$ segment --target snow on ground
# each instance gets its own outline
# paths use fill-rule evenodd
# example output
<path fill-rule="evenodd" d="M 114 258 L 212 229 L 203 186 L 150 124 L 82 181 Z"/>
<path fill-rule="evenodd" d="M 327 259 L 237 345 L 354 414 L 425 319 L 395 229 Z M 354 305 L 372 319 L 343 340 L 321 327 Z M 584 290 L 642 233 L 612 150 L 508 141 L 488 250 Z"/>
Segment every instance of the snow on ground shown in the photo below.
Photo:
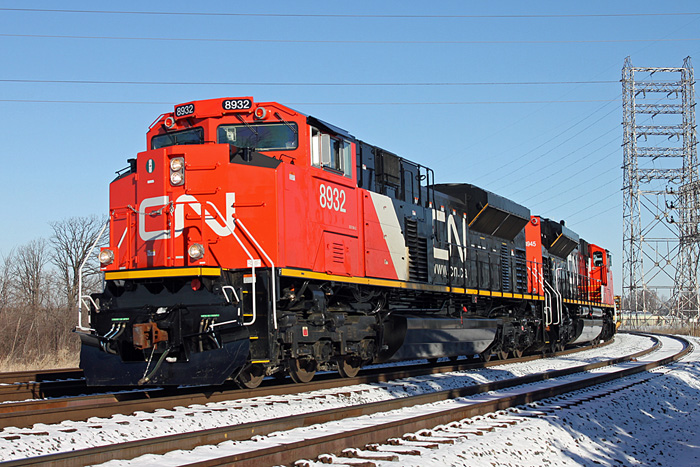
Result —
<path fill-rule="evenodd" d="M 623 379 L 624 383 L 614 382 L 577 392 L 580 397 L 617 387 L 616 392 L 570 408 L 558 409 L 551 415 L 541 418 L 524 417 L 515 425 L 463 439 L 454 445 L 441 445 L 439 449 L 409 448 L 423 452 L 421 456 L 401 456 L 397 462 L 373 461 L 381 467 L 416 466 L 482 466 L 603 465 L 607 466 L 632 465 L 664 465 L 683 466 L 700 465 L 700 346 L 700 339 L 693 339 L 697 350 L 678 363 Z M 204 446 L 191 451 L 174 451 L 163 456 L 146 455 L 130 461 L 110 461 L 101 467 L 146 466 L 176 466 L 199 460 L 229 455 L 271 445 L 283 444 L 319 433 L 327 435 L 339 430 L 362 427 L 370 419 L 383 417 L 379 414 L 277 433 L 250 441 L 220 443 L 216 446 Z M 565 395 L 536 403 L 539 407 L 556 406 L 569 397 Z M 522 408 L 501 416 L 510 420 L 529 410 Z M 410 413 L 416 408 L 406 408 L 396 412 Z M 490 417 L 476 417 L 483 420 L 475 424 L 482 424 Z M 344 462 L 358 462 L 362 459 L 351 459 Z M 498 424 L 498 416 L 491 423 Z M 326 465 L 316 462 L 317 467 Z"/>
<path fill-rule="evenodd" d="M 515 377 L 525 374 L 567 367 L 600 360 L 606 357 L 626 355 L 649 347 L 651 339 L 623 334 L 616 337 L 616 342 L 609 346 L 568 356 L 518 364 L 511 364 L 488 369 L 457 372 L 446 375 L 434 375 L 406 379 L 399 382 L 350 386 L 343 389 L 331 389 L 283 397 L 277 396 L 266 398 L 245 399 L 165 410 L 158 410 L 154 413 L 137 413 L 133 415 L 117 415 L 107 419 L 94 418 L 84 422 L 67 421 L 56 425 L 39 424 L 30 429 L 7 428 L 0 431 L 0 460 L 8 460 L 171 434 L 242 423 L 375 401 Z M 453 460 L 422 459 L 417 465 L 429 465 L 425 462 L 438 462 L 459 465 L 460 456 L 455 453 Z M 484 445 L 484 449 L 494 450 L 494 445 L 507 452 L 496 440 Z M 687 433 L 696 433 L 699 425 L 696 420 Z M 551 436 L 544 432 L 553 443 L 564 435 Z M 685 379 L 690 381 L 697 376 L 697 372 Z M 541 465 L 540 461 L 534 464 L 516 464 L 511 465 Z M 551 430 L 556 424 L 548 424 Z M 525 458 L 534 458 L 534 453 Z M 441 448 L 440 453 L 449 451 Z"/>
<path fill-rule="evenodd" d="M 435 451 L 427 450 L 421 458 L 402 457 L 402 463 L 380 462 L 380 466 L 495 466 L 540 466 L 545 465 L 568 466 L 587 465 L 618 466 L 623 465 L 700 466 L 700 338 L 691 338 L 695 347 L 695 351 L 679 362 L 650 372 L 656 376 L 648 381 L 613 394 L 613 397 L 599 399 L 559 411 L 556 415 L 545 418 L 532 418 L 511 428 L 486 433 L 451 446 L 444 446 Z M 631 380 L 649 377 L 643 374 L 626 379 Z"/>

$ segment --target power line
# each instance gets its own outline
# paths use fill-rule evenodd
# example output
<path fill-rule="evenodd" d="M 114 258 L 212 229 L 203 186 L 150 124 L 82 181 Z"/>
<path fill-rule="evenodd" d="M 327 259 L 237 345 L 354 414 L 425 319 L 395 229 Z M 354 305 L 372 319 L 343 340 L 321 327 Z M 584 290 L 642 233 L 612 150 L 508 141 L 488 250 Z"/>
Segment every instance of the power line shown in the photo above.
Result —
<path fill-rule="evenodd" d="M 59 104 L 116 104 L 139 105 L 174 105 L 173 102 L 142 101 L 90 101 L 68 100 L 49 100 L 27 99 L 0 99 L 0 102 L 21 103 Z"/>
<path fill-rule="evenodd" d="M 588 222 L 596 217 L 600 215 L 608 212 L 615 209 L 622 207 L 622 203 L 619 203 L 607 209 L 602 211 L 597 212 L 596 214 L 583 219 L 577 222 L 571 223 L 570 227 L 584 223 Z M 574 214 L 578 214 L 586 210 L 598 205 L 598 202 L 580 210 Z M 571 216 L 566 216 L 569 217 Z"/>
<path fill-rule="evenodd" d="M 566 40 L 503 40 L 445 41 L 409 40 L 315 40 L 293 39 L 250 39 L 175 37 L 140 37 L 118 36 L 93 36 L 71 35 L 23 34 L 1 33 L 0 37 L 68 39 L 111 40 L 154 41 L 218 42 L 229 43 L 279 43 L 300 44 L 304 43 L 319 44 L 399 44 L 449 45 L 528 44 L 568 44 L 591 43 L 624 43 L 647 42 L 687 42 L 700 41 L 700 38 L 629 39 L 598 39 Z"/>
<path fill-rule="evenodd" d="M 534 162 L 543 158 L 556 149 L 562 146 L 595 125 L 601 120 L 616 111 L 618 110 L 614 108 L 598 120 L 594 121 L 584 128 L 560 142 L 548 150 L 531 159 L 524 160 L 523 164 L 513 167 L 512 163 L 508 162 L 492 172 L 491 178 L 486 180 L 498 181 L 510 176 L 521 173 L 521 169 L 529 166 Z M 565 130 L 517 158 L 522 160 L 525 156 L 553 141 L 560 136 L 564 135 L 568 131 L 582 123 L 596 113 L 606 107 L 606 104 Z M 503 168 L 508 168 L 508 173 L 500 172 Z M 597 138 L 598 139 L 615 130 L 611 130 Z"/>
<path fill-rule="evenodd" d="M 288 13 L 248 13 L 200 12 L 142 11 L 108 10 L 47 9 L 29 8 L 0 8 L 0 11 L 23 12 L 64 13 L 101 14 L 146 15 L 181 16 L 223 16 L 246 17 L 271 17 L 294 18 L 375 18 L 414 19 L 523 19 L 546 18 L 594 18 L 617 17 L 646 17 L 669 16 L 700 16 L 699 12 L 663 13 L 623 13 L 601 14 L 558 14 L 538 15 L 534 14 L 528 15 L 391 15 L 369 14 L 310 14 Z"/>
<path fill-rule="evenodd" d="M 587 157 L 594 154 L 613 143 L 618 137 L 617 136 L 585 155 L 580 160 L 586 162 L 589 166 L 581 170 L 576 171 L 578 175 L 587 170 L 594 168 L 601 168 L 597 164 L 619 151 L 619 147 L 597 160 L 592 162 L 587 159 Z M 616 127 L 611 129 L 595 138 L 589 140 L 587 143 L 563 156 L 559 156 L 556 162 L 558 164 L 569 157 L 574 155 L 587 146 L 609 134 L 617 131 Z M 567 177 L 555 177 L 562 180 L 554 184 L 548 185 L 546 189 L 537 193 L 522 201 L 524 203 L 528 203 L 539 196 L 550 193 L 553 188 L 565 183 L 571 183 L 571 178 Z M 553 177 L 567 170 L 573 169 L 576 170 L 574 166 L 568 164 L 563 167 L 552 172 L 547 173 L 547 177 Z M 591 181 L 591 179 L 582 182 L 576 185 L 572 185 L 568 190 L 562 191 L 557 191 L 558 195 L 572 191 L 574 189 Z M 510 198 L 520 193 L 533 187 L 529 185 L 525 187 L 510 193 Z M 604 105 L 573 126 L 575 126 L 584 121 L 608 105 Z M 540 145 L 539 148 L 550 142 L 573 127 L 571 127 L 560 134 Z M 510 176 L 514 173 L 523 174 L 517 170 L 524 167 L 519 167 L 515 172 L 507 173 L 504 177 Z M 654 118 L 650 116 L 640 123 L 643 124 Z M 599 119 L 599 120 L 606 117 L 617 109 L 613 110 Z M 568 141 L 583 132 L 582 131 L 571 137 Z M 511 164 L 506 164 L 500 168 L 508 167 Z M 534 149 L 524 154 L 526 155 L 534 151 Z M 562 142 L 553 149 L 562 145 Z M 532 160 L 540 159 L 541 156 Z M 553 150 L 549 150 L 546 154 Z"/>
<path fill-rule="evenodd" d="M 298 106 L 302 105 L 313 106 L 389 106 L 448 105 L 480 105 L 503 104 L 523 104 L 578 103 L 615 102 L 617 99 L 602 99 L 600 100 L 561 100 L 539 101 L 482 101 L 460 102 L 291 102 L 284 104 L 290 106 Z M 0 102 L 31 103 L 59 103 L 82 104 L 134 104 L 157 105 L 173 105 L 176 103 L 170 102 L 140 101 L 107 101 L 49 100 L 27 99 L 0 99 Z"/>
<path fill-rule="evenodd" d="M 582 211 L 591 207 L 615 195 L 619 194 L 619 191 L 616 191 L 611 194 L 595 202 L 591 205 L 576 212 L 570 215 L 572 216 L 576 215 Z M 591 192 L 597 192 L 599 189 L 614 183 L 619 183 L 620 180 L 617 176 L 616 178 L 608 182 L 591 189 Z M 580 201 L 580 198 L 575 198 L 550 209 L 547 209 L 547 211 L 554 211 L 561 208 L 574 202 Z"/>
<path fill-rule="evenodd" d="M 606 200 L 614 196 L 620 192 L 616 191 L 597 201 L 592 204 L 581 209 L 570 215 L 570 216 L 574 216 L 590 208 L 595 206 L 601 202 Z M 619 182 L 619 177 L 607 182 L 590 189 L 590 193 L 597 193 L 600 189 L 605 187 L 615 182 Z M 558 205 L 554 208 L 547 210 L 552 211 L 560 208 L 579 200 L 577 199 L 573 199 Z M 654 166 L 654 160 L 643 164 L 643 167 L 647 167 L 650 165 Z"/>
<path fill-rule="evenodd" d="M 529 203 L 534 199 L 542 195 L 547 194 L 551 195 L 553 188 L 566 183 L 571 184 L 571 178 L 567 177 L 566 178 L 562 177 L 560 181 L 552 185 L 547 186 L 544 190 L 537 193 L 522 201 L 524 203 Z M 619 147 L 593 162 L 583 159 L 588 165 L 584 168 L 577 171 L 577 175 L 594 168 L 600 170 L 600 168 L 597 164 L 605 160 L 611 156 L 619 152 Z M 566 191 L 557 191 L 557 195 L 560 195 L 578 188 L 599 177 L 599 175 L 597 175 L 592 178 L 587 179 L 576 185 L 571 185 Z M 548 177 L 553 177 L 564 171 L 573 168 L 570 166 L 566 166 L 554 172 L 548 173 Z M 591 155 L 607 146 L 615 140 L 611 140 L 587 155 Z M 510 195 L 513 196 L 525 190 L 522 189 Z M 575 151 L 569 154 L 570 155 L 575 154 Z M 524 189 L 528 189 L 532 187 L 527 187 Z"/>
<path fill-rule="evenodd" d="M 44 84 L 99 84 L 122 85 L 186 85 L 209 86 L 369 86 L 490 86 L 513 85 L 567 85 L 590 84 L 618 84 L 620 80 L 580 81 L 544 81 L 502 82 L 417 82 L 413 83 L 403 82 L 375 82 L 361 83 L 339 82 L 240 82 L 184 82 L 162 81 L 114 81 L 92 80 L 51 80 L 29 79 L 0 79 L 0 82 L 15 83 Z"/>

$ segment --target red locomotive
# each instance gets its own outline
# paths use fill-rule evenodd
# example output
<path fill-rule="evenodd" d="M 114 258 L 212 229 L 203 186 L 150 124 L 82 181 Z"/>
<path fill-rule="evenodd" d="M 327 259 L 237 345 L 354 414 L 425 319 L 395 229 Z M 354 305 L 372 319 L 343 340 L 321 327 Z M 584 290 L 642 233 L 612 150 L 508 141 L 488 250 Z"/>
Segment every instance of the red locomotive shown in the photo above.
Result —
<path fill-rule="evenodd" d="M 245 387 L 256 387 L 266 375 L 288 373 L 295 382 L 309 381 L 318 369 L 334 369 L 344 376 L 354 376 L 363 364 L 393 360 L 481 355 L 482 359 L 563 348 L 566 344 L 609 339 L 614 332 L 610 252 L 584 241 L 561 223 L 531 215 L 526 207 L 470 184 L 436 184 L 430 169 L 359 140 L 338 127 L 273 102 L 257 103 L 250 97 L 191 101 L 156 119 L 147 133 L 148 150 L 138 154 L 110 185 L 110 243 L 99 254 L 105 277 L 105 291 L 92 296 L 89 328 L 81 328 L 81 364 L 89 385 L 137 385 L 218 384 L 232 378 Z"/>

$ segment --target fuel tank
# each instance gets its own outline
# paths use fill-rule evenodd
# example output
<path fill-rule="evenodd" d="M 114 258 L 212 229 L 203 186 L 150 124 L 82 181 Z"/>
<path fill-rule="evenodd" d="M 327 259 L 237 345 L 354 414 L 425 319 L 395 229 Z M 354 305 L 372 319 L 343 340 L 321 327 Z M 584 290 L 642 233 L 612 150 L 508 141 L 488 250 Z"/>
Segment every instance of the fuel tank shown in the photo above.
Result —
<path fill-rule="evenodd" d="M 482 352 L 488 348 L 494 341 L 500 321 L 496 319 L 463 319 L 447 317 L 418 316 L 405 314 L 392 314 L 384 323 L 383 347 L 377 360 L 378 363 L 414 359 L 452 357 L 466 355 L 474 355 Z"/>
<path fill-rule="evenodd" d="M 596 340 L 600 335 L 603 329 L 604 319 L 579 319 L 576 323 L 576 338 L 568 343 L 575 344 L 589 342 Z"/>

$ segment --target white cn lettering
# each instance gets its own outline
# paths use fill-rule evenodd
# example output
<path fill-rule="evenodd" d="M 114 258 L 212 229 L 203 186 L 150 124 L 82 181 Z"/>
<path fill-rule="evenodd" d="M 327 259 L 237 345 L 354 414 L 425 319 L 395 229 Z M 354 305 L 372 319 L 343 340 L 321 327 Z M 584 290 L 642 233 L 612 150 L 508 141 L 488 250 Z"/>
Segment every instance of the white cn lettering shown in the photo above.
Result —
<path fill-rule="evenodd" d="M 216 235 L 224 237 L 230 235 L 234 227 L 233 221 L 235 213 L 235 193 L 226 193 L 226 200 L 225 217 L 217 206 L 210 202 L 206 202 L 204 210 L 205 222 Z M 147 215 L 146 210 L 157 206 L 163 207 L 169 203 L 169 197 L 163 196 L 144 199 L 139 206 L 139 233 L 141 240 L 146 241 L 170 239 L 170 232 L 166 230 L 146 231 L 146 216 L 153 212 L 152 209 Z M 202 204 L 194 196 L 184 194 L 176 199 L 174 213 L 174 223 L 175 237 L 181 236 L 185 226 L 185 208 L 191 209 L 198 216 L 202 216 Z M 164 211 L 161 215 L 167 215 Z"/>
<path fill-rule="evenodd" d="M 433 248 L 434 258 L 447 261 L 452 254 L 453 248 L 457 248 L 458 253 L 461 261 L 465 262 L 467 239 L 467 227 L 466 218 L 462 217 L 462 235 L 460 236 L 456 223 L 455 216 L 451 214 L 446 216 L 444 212 L 433 209 L 432 212 L 434 222 L 447 223 L 447 242 L 449 245 L 449 250 L 436 247 Z M 435 225 L 436 229 L 442 228 Z"/>
<path fill-rule="evenodd" d="M 169 238 L 169 232 L 166 230 L 162 230 L 146 231 L 146 210 L 158 206 L 162 207 L 169 203 L 169 196 L 159 196 L 161 197 L 156 197 L 144 199 L 139 205 L 138 214 L 139 232 L 140 238 L 144 241 L 152 241 L 165 239 Z M 152 210 L 147 214 L 149 215 L 155 210 Z"/>
<path fill-rule="evenodd" d="M 233 219 L 235 212 L 233 205 L 235 202 L 235 193 L 226 193 L 226 216 L 222 219 L 223 215 L 213 203 L 208 202 L 204 209 L 205 222 L 212 230 L 216 235 L 224 237 L 231 234 L 228 225 L 233 231 L 234 227 Z M 185 208 L 186 206 L 193 210 L 197 216 L 202 216 L 202 207 L 200 202 L 192 195 L 184 194 L 177 198 L 175 205 L 175 237 L 180 236 L 185 226 Z"/>
<path fill-rule="evenodd" d="M 447 219 L 447 224 L 448 228 L 447 237 L 448 244 L 450 245 L 450 253 L 451 255 L 453 246 L 456 246 L 461 261 L 464 262 L 465 258 L 465 252 L 463 247 L 462 249 L 462 245 L 466 245 L 466 220 L 463 218 L 462 220 L 463 226 L 463 233 L 464 235 L 462 240 L 460 243 L 460 236 L 456 224 L 454 215 L 449 215 Z"/>
<path fill-rule="evenodd" d="M 448 250 L 440 248 L 434 246 L 433 249 L 434 258 L 442 260 L 449 260 L 449 254 Z M 445 223 L 445 212 L 433 209 L 432 214 L 434 222 L 440 222 Z M 433 225 L 435 229 L 438 229 L 437 225 Z"/>

